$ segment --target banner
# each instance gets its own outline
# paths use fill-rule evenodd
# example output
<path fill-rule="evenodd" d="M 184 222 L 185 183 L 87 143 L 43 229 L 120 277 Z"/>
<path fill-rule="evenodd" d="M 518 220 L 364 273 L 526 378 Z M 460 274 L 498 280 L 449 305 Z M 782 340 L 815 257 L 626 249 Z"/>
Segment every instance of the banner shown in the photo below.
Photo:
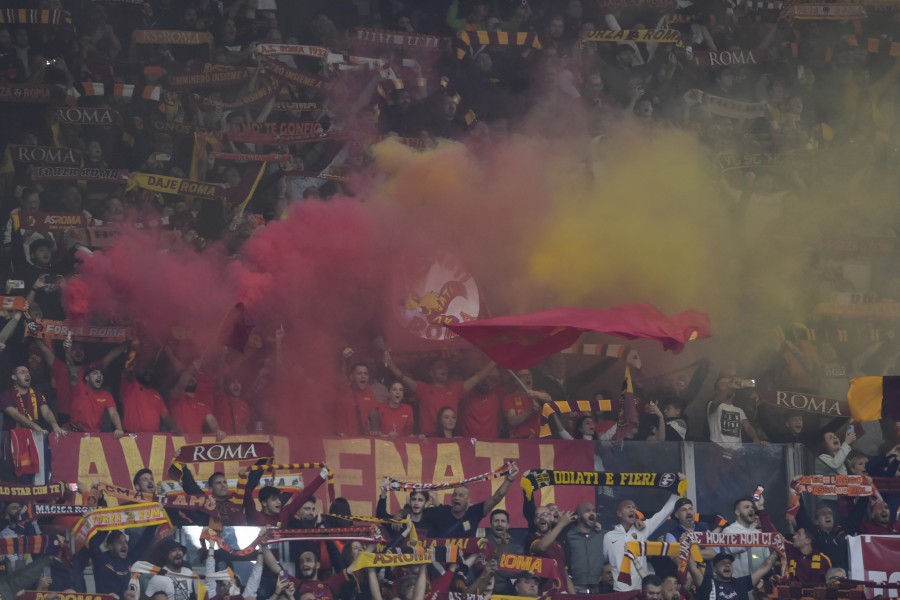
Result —
<path fill-rule="evenodd" d="M 267 73 L 290 85 L 296 85 L 313 89 L 323 89 L 329 84 L 329 80 L 323 77 L 318 75 L 297 70 L 292 68 L 277 60 L 263 55 L 260 60 Z"/>
<path fill-rule="evenodd" d="M 832 417 L 850 417 L 850 409 L 847 400 L 835 400 L 807 393 L 786 391 L 759 391 L 758 395 L 761 401 L 772 406 L 788 410 L 795 410 L 818 415 Z"/>
<path fill-rule="evenodd" d="M 92 108 L 66 107 L 57 109 L 56 114 L 56 118 L 60 123 L 76 125 L 122 125 L 122 120 L 121 115 L 115 110 L 104 108 Z"/>
<path fill-rule="evenodd" d="M 523 468 L 590 470 L 594 468 L 594 453 L 586 451 L 588 445 L 556 440 L 503 440 L 489 441 L 414 439 L 396 441 L 368 438 L 310 438 L 294 443 L 283 437 L 255 436 L 229 436 L 230 441 L 272 442 L 277 462 L 321 458 L 334 470 L 335 495 L 348 499 L 352 515 L 375 515 L 378 485 L 385 476 L 408 481 L 429 480 L 435 482 L 458 480 L 503 467 L 508 461 L 516 461 Z M 137 434 L 116 440 L 112 433 L 88 436 L 50 436 L 53 474 L 65 480 L 90 482 L 103 481 L 122 487 L 132 487 L 132 475 L 141 468 L 150 468 L 157 481 L 162 480 L 177 451 L 186 443 L 217 443 L 214 436 L 174 436 L 166 434 Z M 596 500 L 593 489 L 585 486 L 547 488 L 542 494 L 542 502 L 573 506 L 580 502 Z M 233 460 L 189 465 L 197 481 L 205 480 L 215 472 L 224 472 L 227 478 L 237 478 L 240 464 Z M 510 512 L 511 527 L 526 527 L 522 512 L 522 494 L 511 493 L 497 506 Z M 473 501 L 485 499 L 502 484 L 499 479 L 470 485 Z M 397 513 L 408 498 L 407 492 L 391 492 L 388 497 L 388 513 Z M 451 490 L 437 491 L 439 504 L 449 500 Z"/>
<path fill-rule="evenodd" d="M 850 559 L 850 576 L 856 580 L 881 583 L 888 582 L 893 583 L 900 582 L 900 563 L 897 559 L 900 554 L 900 536 L 887 536 L 864 535 L 848 537 L 848 544 Z M 866 594 L 869 599 L 877 596 L 898 597 L 898 589 L 872 588 L 866 588 Z"/>
<path fill-rule="evenodd" d="M 63 231 L 72 228 L 85 228 L 88 224 L 88 219 L 84 212 L 62 212 L 58 213 L 42 212 L 32 212 L 22 212 L 11 215 L 12 224 L 14 229 L 22 228 L 43 233 Z"/>
<path fill-rule="evenodd" d="M 76 548 L 80 549 L 88 544 L 91 538 L 98 532 L 141 527 L 164 525 L 172 526 L 165 510 L 157 503 L 144 503 L 142 504 L 133 504 L 120 507 L 100 508 L 95 510 L 81 518 L 76 524 L 73 530 L 73 537 Z"/>
<path fill-rule="evenodd" d="M 81 165 L 81 156 L 79 151 L 69 148 L 46 146 L 32 146 L 10 145 L 9 149 L 11 157 L 14 162 L 26 163 L 53 164 L 64 164 Z"/>
<path fill-rule="evenodd" d="M 527 498 L 531 498 L 535 490 L 551 486 L 584 486 L 633 487 L 649 487 L 667 490 L 674 494 L 684 495 L 688 483 L 680 481 L 677 473 L 658 473 L 640 472 L 634 473 L 618 472 L 574 471 L 552 470 L 541 470 L 539 471 L 527 471 L 520 481 L 521 487 Z"/>
<path fill-rule="evenodd" d="M 169 74 L 166 79 L 167 85 L 173 89 L 180 90 L 191 88 L 209 88 L 228 87 L 245 83 L 250 79 L 252 72 L 247 68 L 237 68 L 209 63 L 204 63 L 201 68 L 177 74 Z"/>
<path fill-rule="evenodd" d="M 62 499 L 67 489 L 65 484 L 61 482 L 47 485 L 28 485 L 6 482 L 0 482 L 0 501 L 13 501 L 56 500 Z"/>
<path fill-rule="evenodd" d="M 15 103 L 33 103 L 40 104 L 47 103 L 54 99 L 62 98 L 62 88 L 50 85 L 32 84 L 4 84 L 0 86 L 0 102 Z"/>
<path fill-rule="evenodd" d="M 597 43 L 612 42 L 659 43 L 670 43 L 675 44 L 679 48 L 683 46 L 682 37 L 680 31 L 673 29 L 651 29 L 621 30 L 596 30 L 589 33 L 581 38 L 581 42 L 592 42 Z"/>
<path fill-rule="evenodd" d="M 70 332 L 74 341 L 102 343 L 121 343 L 133 338 L 134 334 L 132 327 L 110 326 L 94 326 L 70 325 L 62 321 L 43 319 L 37 319 L 26 322 L 26 333 L 38 339 L 49 340 L 65 340 Z"/>
<path fill-rule="evenodd" d="M 683 96 L 688 107 L 699 104 L 711 113 L 723 117 L 738 119 L 753 119 L 767 116 L 767 104 L 763 102 L 745 102 L 732 100 L 710 94 L 698 89 L 691 89 Z"/>
<path fill-rule="evenodd" d="M 221 184 L 196 181 L 174 177 L 142 173 L 134 173 L 129 178 L 126 190 L 138 188 L 154 191 L 161 193 L 200 197 L 205 199 L 218 200 L 224 199 L 227 188 Z"/>
<path fill-rule="evenodd" d="M 33 179 L 38 180 L 82 180 L 103 182 L 115 184 L 122 184 L 127 183 L 129 172 L 127 169 L 80 168 L 75 167 L 38 167 L 33 175 Z"/>

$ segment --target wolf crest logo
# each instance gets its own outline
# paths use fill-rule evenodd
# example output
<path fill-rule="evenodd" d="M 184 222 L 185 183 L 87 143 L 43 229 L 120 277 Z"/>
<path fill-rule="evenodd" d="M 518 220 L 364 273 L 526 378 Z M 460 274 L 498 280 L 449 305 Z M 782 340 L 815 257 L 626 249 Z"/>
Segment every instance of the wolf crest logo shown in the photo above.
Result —
<path fill-rule="evenodd" d="M 425 339 L 438 341 L 456 338 L 456 334 L 447 329 L 447 325 L 478 319 L 480 312 L 480 294 L 474 279 L 462 263 L 455 257 L 449 254 L 441 254 L 425 270 L 423 274 L 403 290 L 404 295 L 400 303 L 400 320 L 404 328 L 412 334 Z"/>

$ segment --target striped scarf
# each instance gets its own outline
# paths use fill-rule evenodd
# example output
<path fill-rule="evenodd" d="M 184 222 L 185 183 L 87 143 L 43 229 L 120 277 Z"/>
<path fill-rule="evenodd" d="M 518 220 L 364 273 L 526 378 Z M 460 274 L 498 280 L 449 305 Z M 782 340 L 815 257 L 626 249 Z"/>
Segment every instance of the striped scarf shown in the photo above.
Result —
<path fill-rule="evenodd" d="M 58 10 L 15 8 L 8 8 L 6 9 L 0 9 L 0 23 L 5 24 L 29 24 L 52 25 L 72 25 L 72 18 L 66 11 Z"/>
<path fill-rule="evenodd" d="M 99 97 L 103 96 L 121 98 L 140 98 L 157 102 L 161 100 L 162 87 L 157 85 L 140 85 L 116 83 L 107 84 L 102 82 L 82 82 L 81 85 L 84 91 L 84 96 L 93 97 Z M 81 95 L 73 88 L 69 88 L 67 94 L 77 100 Z"/>
<path fill-rule="evenodd" d="M 36 535 L 32 536 L 20 536 L 8 538 L 0 538 L 0 555 L 8 555 L 13 554 L 17 555 L 32 554 L 56 554 L 60 549 L 59 541 L 53 537 L 45 535 Z"/>
<path fill-rule="evenodd" d="M 448 77 L 445 76 L 440 79 L 439 85 L 448 95 L 460 109 L 459 112 L 463 114 L 463 119 L 466 124 L 470 126 L 478 119 L 474 111 L 464 106 L 462 97 L 455 89 Z"/>
<path fill-rule="evenodd" d="M 541 424 L 539 437 L 543 438 L 552 437 L 552 432 L 549 423 L 549 418 L 554 414 L 569 414 L 573 412 L 586 412 L 591 413 L 612 411 L 612 401 L 607 399 L 593 400 L 558 401 L 543 403 L 542 407 Z"/>
<path fill-rule="evenodd" d="M 306 463 L 278 464 L 266 465 L 259 465 L 251 467 L 244 474 L 240 475 L 238 481 L 235 492 L 230 501 L 239 505 L 243 505 L 246 493 L 246 488 L 250 471 L 261 471 L 290 470 L 317 469 L 328 468 L 325 463 L 319 462 L 308 462 Z M 334 497 L 334 477 L 333 473 L 329 468 L 327 483 L 327 490 L 329 497 Z"/>
<path fill-rule="evenodd" d="M 474 48 L 478 46 L 482 47 L 491 45 L 508 46 L 522 46 L 537 50 L 542 48 L 536 32 L 499 32 L 478 30 L 480 31 L 458 31 L 455 41 L 456 57 L 460 61 L 468 55 L 473 55 L 478 52 Z"/>
<path fill-rule="evenodd" d="M 157 503 L 132 504 L 121 507 L 99 508 L 80 518 L 73 529 L 73 537 L 77 548 L 85 547 L 97 532 L 150 526 L 167 525 L 171 527 L 171 523 L 164 508 Z"/>
<path fill-rule="evenodd" d="M 618 577 L 618 581 L 631 586 L 632 580 L 632 566 L 639 557 L 652 556 L 650 557 L 665 556 L 676 559 L 680 554 L 680 543 L 674 543 L 651 541 L 647 542 L 629 541 L 625 543 L 625 553 L 620 568 L 620 572 Z M 691 550 L 691 555 L 698 563 L 704 561 L 698 548 L 692 545 Z"/>
<path fill-rule="evenodd" d="M 201 534 L 201 539 L 215 542 L 225 552 L 235 557 L 246 557 L 252 555 L 260 545 L 265 545 L 291 541 L 311 541 L 334 540 L 359 541 L 373 543 L 383 539 L 377 527 L 373 526 L 366 527 L 297 529 L 276 529 L 272 528 L 264 529 L 255 539 L 242 549 L 232 547 L 215 529 L 207 528 Z"/>
<path fill-rule="evenodd" d="M 866 19 L 868 15 L 864 7 L 857 4 L 824 4 L 816 3 L 814 4 L 794 4 L 788 10 L 788 15 L 798 20 L 855 20 Z"/>
<path fill-rule="evenodd" d="M 411 525 L 411 529 L 409 537 L 410 541 L 416 541 L 418 538 L 415 526 L 409 519 L 386 519 L 371 517 L 349 516 L 326 513 L 321 516 L 356 522 L 379 524 L 385 525 L 398 524 L 406 526 L 407 525 Z"/>
<path fill-rule="evenodd" d="M 430 483 L 408 482 L 390 478 L 390 487 L 393 490 L 414 491 L 431 491 L 451 489 L 462 486 L 465 486 L 471 483 L 496 479 L 506 476 L 510 471 L 511 463 L 507 463 L 505 466 L 499 469 L 457 481 L 437 483 Z"/>
<path fill-rule="evenodd" d="M 192 572 L 188 574 L 173 572 L 145 561 L 137 561 L 131 565 L 130 570 L 132 574 L 130 588 L 136 588 L 139 592 L 139 580 L 141 575 L 160 576 L 196 581 L 197 591 L 197 600 L 205 600 L 206 596 L 206 587 L 203 582 L 203 578 Z"/>
<path fill-rule="evenodd" d="M 441 51 L 449 48 L 449 39 L 431 35 L 413 34 L 397 31 L 384 31 L 365 28 L 356 28 L 351 31 L 351 39 L 361 42 L 382 45 L 405 47 L 436 51 Z"/>

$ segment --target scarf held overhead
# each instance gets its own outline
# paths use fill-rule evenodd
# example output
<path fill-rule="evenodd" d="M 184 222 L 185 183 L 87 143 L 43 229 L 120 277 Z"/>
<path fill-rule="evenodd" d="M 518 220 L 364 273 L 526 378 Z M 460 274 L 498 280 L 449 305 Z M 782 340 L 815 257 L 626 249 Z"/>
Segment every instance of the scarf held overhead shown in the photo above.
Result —
<path fill-rule="evenodd" d="M 507 463 L 504 467 L 498 469 L 458 481 L 437 483 L 411 482 L 407 482 L 391 478 L 390 481 L 391 490 L 416 491 L 445 490 L 467 485 L 471 483 L 496 479 L 506 476 L 510 471 L 511 463 Z"/>
<path fill-rule="evenodd" d="M 689 532 L 682 537 L 679 552 L 679 563 L 678 570 L 682 575 L 686 572 L 689 558 L 692 554 L 692 547 L 697 546 L 740 547 L 767 547 L 776 551 L 781 556 L 782 573 L 787 567 L 787 562 L 785 550 L 784 539 L 780 534 L 760 532 L 746 533 Z"/>
<path fill-rule="evenodd" d="M 181 447 L 173 460 L 168 472 L 170 477 L 174 479 L 180 478 L 185 464 L 196 464 L 212 462 L 224 462 L 269 459 L 274 458 L 274 449 L 271 444 L 259 442 L 240 442 L 236 443 L 219 443 L 187 444 Z"/>
<path fill-rule="evenodd" d="M 553 436 L 548 419 L 554 414 L 569 414 L 573 412 L 584 412 L 589 413 L 608 412 L 612 411 L 612 401 L 608 399 L 593 400 L 559 401 L 542 403 L 541 425 L 539 437 L 544 438 Z"/>
<path fill-rule="evenodd" d="M 792 482 L 790 488 L 798 493 L 807 493 L 818 496 L 827 495 L 838 495 L 856 497 L 865 497 L 875 495 L 877 491 L 872 479 L 867 476 L 849 475 L 817 475 L 813 476 L 802 476 Z"/>
<path fill-rule="evenodd" d="M 531 499 L 535 490 L 540 488 L 558 485 L 581 485 L 619 487 L 648 487 L 668 490 L 674 494 L 683 496 L 687 488 L 687 481 L 680 481 L 677 473 L 621 472 L 565 471 L 558 470 L 527 471 L 519 482 L 527 499 Z"/>
<path fill-rule="evenodd" d="M 163 507 L 153 501 L 147 503 L 127 505 L 122 507 L 101 508 L 95 510 L 79 519 L 73 530 L 73 537 L 77 548 L 85 547 L 95 534 L 102 531 L 164 525 L 172 526 Z"/>
<path fill-rule="evenodd" d="M 625 543 L 625 553 L 620 568 L 620 572 L 618 578 L 619 582 L 631 585 L 632 581 L 632 566 L 638 557 L 645 557 L 666 556 L 670 558 L 678 558 L 680 555 L 680 543 L 673 543 L 653 541 L 647 542 L 629 541 Z M 701 563 L 703 559 L 697 546 L 691 546 L 691 554 L 696 562 Z"/>
<path fill-rule="evenodd" d="M 225 197 L 226 189 L 224 185 L 191 180 L 167 176 L 143 173 L 134 173 L 129 177 L 126 189 L 131 190 L 139 188 L 161 193 L 200 197 L 205 199 L 220 200 Z"/>
<path fill-rule="evenodd" d="M 521 46 L 537 50 L 541 49 L 540 41 L 535 32 L 480 31 L 461 31 L 457 33 L 455 42 L 457 59 L 461 60 L 471 53 L 476 46 Z"/>
<path fill-rule="evenodd" d="M 41 500 L 57 500 L 62 499 L 67 490 L 66 484 L 62 482 L 45 485 L 25 485 L 7 482 L 0 482 L 0 500 L 5 501 L 14 500 L 20 502 L 24 500 L 28 501 Z"/>

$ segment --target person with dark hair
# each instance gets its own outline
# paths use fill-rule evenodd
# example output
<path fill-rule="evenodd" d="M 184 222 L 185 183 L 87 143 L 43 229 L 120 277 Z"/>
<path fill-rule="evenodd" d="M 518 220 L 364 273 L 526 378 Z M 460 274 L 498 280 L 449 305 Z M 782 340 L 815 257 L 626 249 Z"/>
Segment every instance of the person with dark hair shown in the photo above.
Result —
<path fill-rule="evenodd" d="M 416 490 L 410 492 L 407 501 L 399 513 L 393 515 L 388 512 L 387 505 L 388 494 L 391 490 L 389 478 L 385 478 L 379 489 L 379 496 L 376 508 L 376 517 L 383 519 L 410 519 L 416 528 L 417 534 L 421 537 L 429 537 L 429 530 L 426 522 L 422 519 L 424 511 L 429 502 L 429 497 L 426 491 Z M 402 527 L 398 524 L 390 528 L 394 535 L 400 535 Z"/>
<path fill-rule="evenodd" d="M 184 564 L 184 558 L 188 548 L 173 538 L 167 538 L 160 547 L 161 555 L 160 566 L 165 568 L 166 573 L 152 576 L 144 593 L 147 598 L 153 598 L 156 593 L 165 593 L 168 600 L 190 600 L 196 593 L 196 579 L 192 578 L 193 573 L 191 569 Z"/>
<path fill-rule="evenodd" d="M 772 434 L 770 439 L 773 443 L 782 444 L 805 443 L 807 437 L 804 428 L 804 417 L 802 412 L 794 410 L 790 410 L 784 413 L 784 418 L 780 427 Z"/>
<path fill-rule="evenodd" d="M 377 407 L 379 418 L 381 434 L 392 438 L 413 435 L 414 417 L 411 405 L 403 403 L 405 391 L 403 383 L 395 380 L 388 388 L 388 401 L 384 403 L 379 403 Z"/>
<path fill-rule="evenodd" d="M 365 363 L 359 362 L 350 366 L 349 375 L 349 388 L 343 394 L 344 398 L 337 414 L 338 420 L 338 432 L 347 435 L 370 435 L 380 431 L 379 402 L 369 384 L 370 379 L 369 368 Z"/>
<path fill-rule="evenodd" d="M 142 468 L 136 472 L 133 478 L 133 483 L 135 490 L 142 493 L 156 495 L 156 488 L 154 475 L 151 469 L 147 468 Z"/>
<path fill-rule="evenodd" d="M 763 562 L 761 566 L 748 575 L 738 577 L 734 575 L 733 565 L 735 557 L 729 553 L 721 552 L 712 559 L 712 568 L 707 568 L 705 574 L 701 572 L 698 566 L 691 556 L 688 566 L 690 574 L 698 588 L 697 597 L 706 600 L 750 600 L 752 592 L 758 583 L 771 569 L 778 556 L 776 552 L 772 551 Z"/>
<path fill-rule="evenodd" d="M 262 476 L 262 470 L 254 470 L 250 473 L 245 490 L 244 510 L 246 515 L 248 524 L 253 525 L 281 526 L 289 521 L 297 510 L 305 503 L 312 498 L 317 489 L 327 480 L 328 474 L 327 468 L 322 468 L 318 477 L 308 484 L 301 492 L 293 493 L 287 503 L 283 502 L 280 489 L 273 486 L 265 486 L 259 490 L 258 495 L 262 510 L 256 509 L 252 492 L 257 487 Z"/>
<path fill-rule="evenodd" d="M 96 535 L 90 540 L 89 550 L 92 563 L 95 588 L 98 594 L 117 594 L 121 599 L 129 585 L 131 577 L 130 568 L 134 561 L 140 559 L 153 542 L 158 527 L 145 527 L 134 530 L 137 537 L 133 542 L 123 530 L 112 530 L 106 536 Z"/>
<path fill-rule="evenodd" d="M 104 414 L 108 415 L 114 429 L 114 436 L 116 440 L 124 436 L 123 426 L 114 399 L 110 393 L 102 389 L 104 378 L 103 370 L 97 365 L 85 369 L 85 373 L 81 381 L 74 387 L 73 394 L 71 421 L 69 427 L 74 431 L 93 433 L 100 432 L 103 426 Z"/>
<path fill-rule="evenodd" d="M 662 579 L 653 573 L 643 578 L 641 582 L 641 596 L 643 600 L 662 600 Z"/>
<path fill-rule="evenodd" d="M 436 437 L 443 438 L 454 438 L 459 437 L 457 413 L 451 406 L 445 406 L 440 409 L 437 416 L 437 430 Z"/>
<path fill-rule="evenodd" d="M 565 531 L 562 537 L 566 553 L 566 564 L 573 582 L 576 592 L 582 594 L 599 594 L 599 584 L 602 574 L 603 565 L 607 562 L 607 558 L 604 547 L 604 540 L 606 532 L 598 530 L 594 503 L 584 502 L 578 505 L 576 509 L 576 522 Z"/>
<path fill-rule="evenodd" d="M 233 495 L 230 490 L 228 480 L 223 472 L 217 471 L 207 479 L 207 493 L 215 500 L 219 519 L 224 526 L 242 526 L 248 523 L 242 506 L 233 502 Z M 189 495 L 203 495 L 204 491 L 200 487 L 195 480 L 190 468 L 183 468 L 181 481 L 184 492 Z"/>

